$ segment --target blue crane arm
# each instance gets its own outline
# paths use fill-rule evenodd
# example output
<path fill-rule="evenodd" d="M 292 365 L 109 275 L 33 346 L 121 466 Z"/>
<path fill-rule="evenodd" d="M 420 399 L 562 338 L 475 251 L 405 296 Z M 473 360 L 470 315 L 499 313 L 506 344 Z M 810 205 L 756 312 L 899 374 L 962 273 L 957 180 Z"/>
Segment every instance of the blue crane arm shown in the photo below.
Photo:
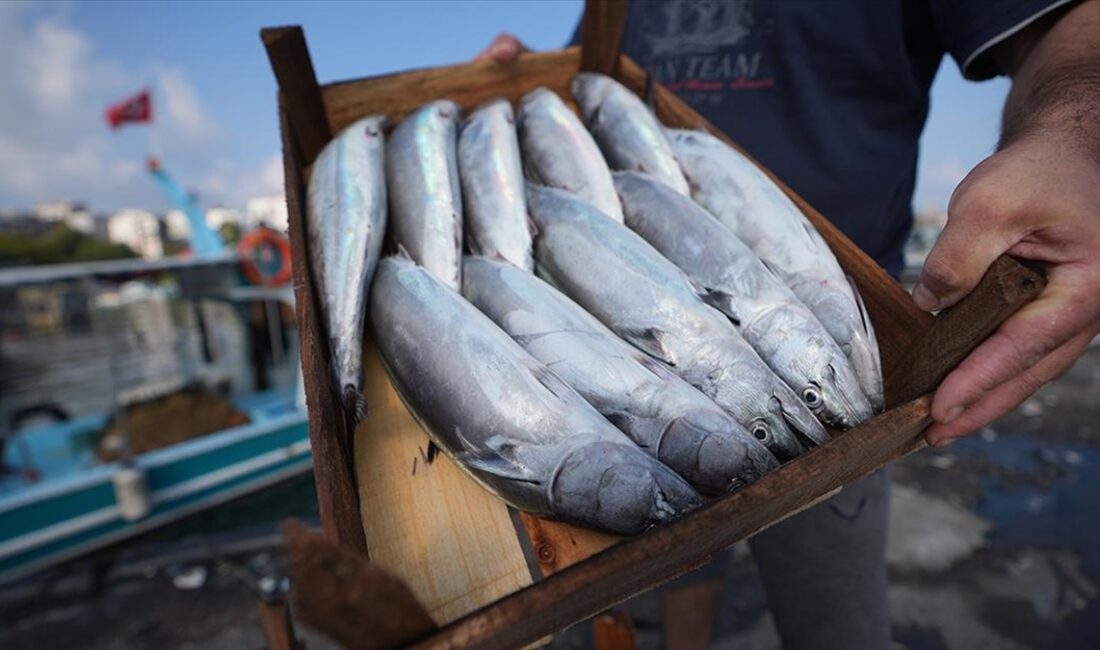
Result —
<path fill-rule="evenodd" d="M 167 196 L 172 205 L 184 213 L 188 220 L 190 233 L 189 237 L 192 254 L 197 257 L 205 257 L 221 253 L 225 246 L 219 235 L 206 223 L 204 214 L 194 199 L 194 197 L 156 165 L 150 165 L 149 172 Z"/>

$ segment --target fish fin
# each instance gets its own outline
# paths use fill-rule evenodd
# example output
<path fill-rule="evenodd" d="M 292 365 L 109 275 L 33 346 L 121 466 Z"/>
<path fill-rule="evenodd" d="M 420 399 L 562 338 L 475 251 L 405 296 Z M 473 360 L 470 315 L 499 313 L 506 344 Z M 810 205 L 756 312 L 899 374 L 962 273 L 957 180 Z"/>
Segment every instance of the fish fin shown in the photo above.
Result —
<path fill-rule="evenodd" d="M 526 222 L 528 231 L 532 240 L 536 239 L 539 234 L 539 230 L 537 225 L 529 213 L 526 216 Z"/>
<path fill-rule="evenodd" d="M 541 483 L 534 474 L 525 468 L 499 455 L 495 454 L 470 452 L 465 451 L 455 454 L 455 459 L 471 469 L 476 470 L 500 478 L 508 480 L 533 484 Z"/>
<path fill-rule="evenodd" d="M 735 302 L 735 297 L 728 292 L 720 290 L 707 290 L 699 296 L 703 301 L 710 306 L 722 312 L 735 326 L 740 327 L 743 320 L 740 314 L 737 313 L 734 307 Z"/>
<path fill-rule="evenodd" d="M 638 417 L 626 411 L 611 411 L 604 414 L 605 418 L 618 429 L 628 436 L 637 446 L 643 449 L 649 449 L 650 445 L 636 437 L 637 430 L 633 423 Z"/>
<path fill-rule="evenodd" d="M 671 353 L 662 341 L 664 333 L 656 328 L 647 328 L 639 330 L 623 330 L 623 338 L 639 349 L 672 366 L 676 365 Z"/>
<path fill-rule="evenodd" d="M 858 309 L 858 311 L 864 331 L 873 336 L 873 325 L 868 314 L 859 289 L 851 275 L 845 275 L 848 282 Z"/>
<path fill-rule="evenodd" d="M 572 389 L 551 370 L 543 364 L 539 362 L 533 362 L 527 367 L 535 379 L 544 387 L 560 399 L 570 399 L 573 395 Z"/>
<path fill-rule="evenodd" d="M 348 384 L 343 387 L 341 398 L 346 412 L 350 419 L 351 430 L 357 427 L 360 422 L 366 418 L 369 413 L 368 403 L 357 387 L 351 384 Z"/>
<path fill-rule="evenodd" d="M 645 368 L 645 369 L 661 379 L 665 379 L 675 375 L 664 365 L 659 361 L 648 355 L 638 352 L 632 352 L 632 358 Z"/>
<path fill-rule="evenodd" d="M 780 285 L 787 286 L 776 269 L 768 262 L 762 258 L 758 258 L 762 266 L 775 282 L 779 283 Z"/>
<path fill-rule="evenodd" d="M 402 244 L 398 243 L 396 245 L 396 256 L 405 260 L 414 261 L 412 256 Z"/>

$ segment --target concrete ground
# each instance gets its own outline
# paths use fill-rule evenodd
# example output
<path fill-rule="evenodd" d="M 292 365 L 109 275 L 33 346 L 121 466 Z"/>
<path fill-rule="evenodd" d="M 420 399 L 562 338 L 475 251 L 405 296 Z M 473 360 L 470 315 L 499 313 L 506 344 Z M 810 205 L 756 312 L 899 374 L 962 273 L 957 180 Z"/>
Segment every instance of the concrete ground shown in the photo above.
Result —
<path fill-rule="evenodd" d="M 1046 387 L 1014 413 L 974 437 L 941 450 L 925 450 L 895 464 L 888 558 L 893 631 L 898 648 L 1100 648 L 1100 550 L 1097 496 L 1100 489 L 1100 349 L 1094 346 L 1067 375 Z M 222 560 L 143 561 L 143 550 L 157 544 L 179 544 L 247 524 L 258 532 L 284 516 L 315 516 L 309 503 L 312 483 L 306 481 L 206 517 L 205 525 L 222 531 L 168 530 L 123 552 L 123 561 L 97 590 L 89 566 L 59 577 L 53 582 L 0 592 L 0 648 L 49 647 L 98 648 L 254 648 L 263 646 L 254 588 L 258 581 L 280 579 L 285 558 L 278 544 Z M 717 596 L 717 606 L 709 630 L 712 647 L 765 649 L 781 647 L 751 557 L 742 543 L 699 571 L 622 605 L 637 629 L 639 648 L 663 648 L 662 592 L 694 586 Z M 584 623 L 557 635 L 555 648 L 583 648 L 592 646 L 591 625 Z M 332 646 L 322 637 L 303 630 L 309 648 Z"/>

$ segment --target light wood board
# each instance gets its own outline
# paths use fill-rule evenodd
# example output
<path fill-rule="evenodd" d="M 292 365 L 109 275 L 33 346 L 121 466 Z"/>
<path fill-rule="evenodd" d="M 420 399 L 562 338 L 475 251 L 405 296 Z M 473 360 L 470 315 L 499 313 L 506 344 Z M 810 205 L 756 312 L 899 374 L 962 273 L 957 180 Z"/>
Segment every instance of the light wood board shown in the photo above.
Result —
<path fill-rule="evenodd" d="M 471 479 L 441 452 L 427 464 L 429 438 L 409 413 L 390 384 L 373 343 L 368 342 L 364 354 L 365 393 L 372 412 L 356 430 L 354 453 L 362 522 L 371 563 L 402 577 L 438 625 L 444 624 L 531 583 L 531 575 L 506 505 Z"/>

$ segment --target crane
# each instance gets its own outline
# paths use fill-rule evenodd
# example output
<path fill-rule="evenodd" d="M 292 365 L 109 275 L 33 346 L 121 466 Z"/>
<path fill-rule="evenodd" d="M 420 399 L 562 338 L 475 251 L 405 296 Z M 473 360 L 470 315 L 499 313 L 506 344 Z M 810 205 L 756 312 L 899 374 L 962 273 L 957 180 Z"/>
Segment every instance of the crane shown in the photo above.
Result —
<path fill-rule="evenodd" d="M 163 169 L 157 158 L 150 156 L 147 163 L 147 170 L 160 187 L 171 203 L 185 215 L 189 224 L 189 238 L 192 255 L 196 257 L 210 257 L 224 252 L 225 245 L 221 238 L 206 222 L 205 217 L 193 194 L 185 189 Z"/>

